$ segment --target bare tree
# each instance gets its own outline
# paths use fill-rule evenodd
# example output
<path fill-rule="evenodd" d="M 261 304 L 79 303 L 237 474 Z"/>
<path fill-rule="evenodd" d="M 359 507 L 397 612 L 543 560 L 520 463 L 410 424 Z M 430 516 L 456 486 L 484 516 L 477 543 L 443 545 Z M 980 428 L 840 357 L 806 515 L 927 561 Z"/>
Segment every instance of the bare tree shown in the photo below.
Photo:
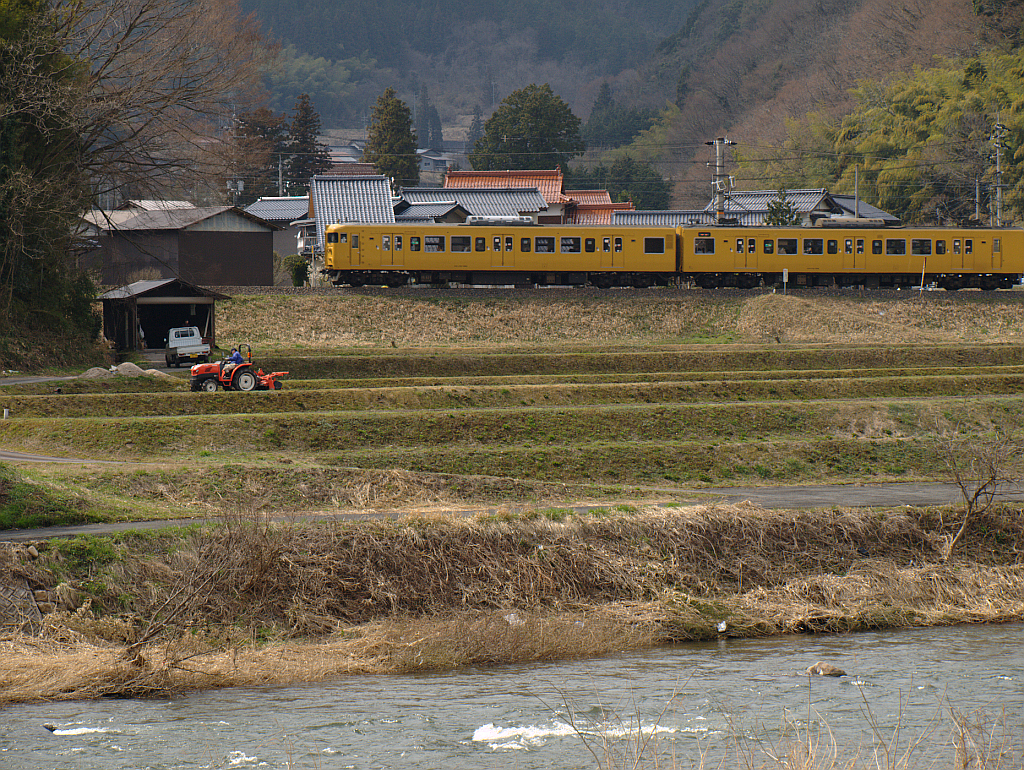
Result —
<path fill-rule="evenodd" d="M 134 195 L 158 195 L 169 190 L 198 192 L 227 173 L 228 143 L 221 137 L 231 126 L 235 111 L 250 109 L 259 87 L 259 68 L 268 55 L 253 17 L 242 15 L 235 0 L 123 0 L 114 4 L 103 0 L 60 0 L 55 4 L 58 32 L 65 42 L 64 49 L 86 69 L 77 117 L 85 170 L 97 194 L 125 187 Z"/>

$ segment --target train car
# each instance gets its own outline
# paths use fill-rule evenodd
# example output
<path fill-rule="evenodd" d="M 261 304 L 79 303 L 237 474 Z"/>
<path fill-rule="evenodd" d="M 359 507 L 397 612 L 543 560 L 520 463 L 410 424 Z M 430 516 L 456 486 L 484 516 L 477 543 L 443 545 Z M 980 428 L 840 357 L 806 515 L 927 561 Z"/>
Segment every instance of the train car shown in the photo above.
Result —
<path fill-rule="evenodd" d="M 732 287 L 747 288 L 781 283 L 786 270 L 790 286 L 865 286 L 869 288 L 934 285 L 951 291 L 962 288 L 1005 289 L 1018 282 L 1024 271 L 1024 231 L 1017 229 L 884 227 L 880 221 L 864 220 L 820 220 L 816 227 L 681 227 L 677 229 L 682 257 L 681 278 L 703 288 Z"/>
<path fill-rule="evenodd" d="M 374 285 L 401 286 L 411 282 L 434 285 L 461 284 L 534 286 L 560 285 L 579 286 L 590 284 L 598 287 L 674 285 L 680 271 L 677 231 L 670 227 L 607 227 L 535 224 L 528 217 L 472 218 L 464 224 L 378 224 L 346 223 L 327 226 L 324 274 L 336 285 Z"/>

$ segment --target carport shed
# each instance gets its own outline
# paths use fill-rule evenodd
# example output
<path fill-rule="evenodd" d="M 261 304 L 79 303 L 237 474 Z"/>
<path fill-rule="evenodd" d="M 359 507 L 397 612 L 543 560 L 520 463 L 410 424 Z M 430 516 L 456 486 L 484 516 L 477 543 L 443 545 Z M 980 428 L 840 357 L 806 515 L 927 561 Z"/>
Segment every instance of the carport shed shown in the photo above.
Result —
<path fill-rule="evenodd" d="M 216 345 L 215 301 L 230 299 L 226 295 L 175 278 L 158 280 L 144 280 L 110 290 L 99 296 L 103 307 L 103 334 L 120 351 L 164 347 L 169 329 L 184 326 L 197 326 L 204 340 L 212 346 Z"/>

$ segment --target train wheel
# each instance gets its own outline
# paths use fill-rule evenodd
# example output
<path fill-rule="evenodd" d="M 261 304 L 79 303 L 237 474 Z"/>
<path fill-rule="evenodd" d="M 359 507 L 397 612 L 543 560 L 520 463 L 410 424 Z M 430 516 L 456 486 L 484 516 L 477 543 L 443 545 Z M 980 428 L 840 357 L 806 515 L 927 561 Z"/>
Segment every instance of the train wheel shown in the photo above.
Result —
<path fill-rule="evenodd" d="M 602 274 L 593 276 L 591 280 L 594 286 L 600 289 L 610 289 L 613 284 L 613 280 L 611 276 Z"/>
<path fill-rule="evenodd" d="M 360 274 L 354 274 L 348 277 L 348 282 L 350 286 L 358 288 L 364 286 L 366 281 L 365 276 Z"/>
<path fill-rule="evenodd" d="M 396 288 L 407 285 L 408 280 L 407 276 L 400 274 L 388 274 L 385 278 L 385 282 L 388 287 Z"/>

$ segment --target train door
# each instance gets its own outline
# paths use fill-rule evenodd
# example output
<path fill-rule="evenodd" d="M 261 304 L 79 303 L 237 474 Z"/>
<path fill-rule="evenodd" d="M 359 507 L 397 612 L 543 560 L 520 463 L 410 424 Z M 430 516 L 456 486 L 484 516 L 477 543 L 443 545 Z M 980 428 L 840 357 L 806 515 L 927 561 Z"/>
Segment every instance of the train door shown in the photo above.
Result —
<path fill-rule="evenodd" d="M 600 264 L 601 268 L 624 268 L 623 240 L 622 236 L 607 235 L 601 237 L 601 259 Z"/>
<path fill-rule="evenodd" d="M 843 269 L 865 269 L 866 265 L 865 250 L 865 239 L 861 237 L 844 237 L 842 241 L 842 265 Z"/>
<path fill-rule="evenodd" d="M 404 266 L 404 239 L 402 234 L 382 234 L 381 239 L 380 251 L 381 253 L 381 266 L 389 267 Z"/>
<path fill-rule="evenodd" d="M 507 234 L 492 235 L 492 267 L 514 267 L 515 263 L 514 252 L 514 236 Z"/>
<path fill-rule="evenodd" d="M 359 234 L 356 233 L 351 235 L 350 262 L 350 267 L 360 267 L 363 263 L 361 251 L 361 238 Z"/>
<path fill-rule="evenodd" d="M 996 272 L 1001 271 L 1003 266 L 1002 262 L 1001 243 L 1001 237 L 994 237 L 992 243 L 991 266 L 992 271 Z"/>

